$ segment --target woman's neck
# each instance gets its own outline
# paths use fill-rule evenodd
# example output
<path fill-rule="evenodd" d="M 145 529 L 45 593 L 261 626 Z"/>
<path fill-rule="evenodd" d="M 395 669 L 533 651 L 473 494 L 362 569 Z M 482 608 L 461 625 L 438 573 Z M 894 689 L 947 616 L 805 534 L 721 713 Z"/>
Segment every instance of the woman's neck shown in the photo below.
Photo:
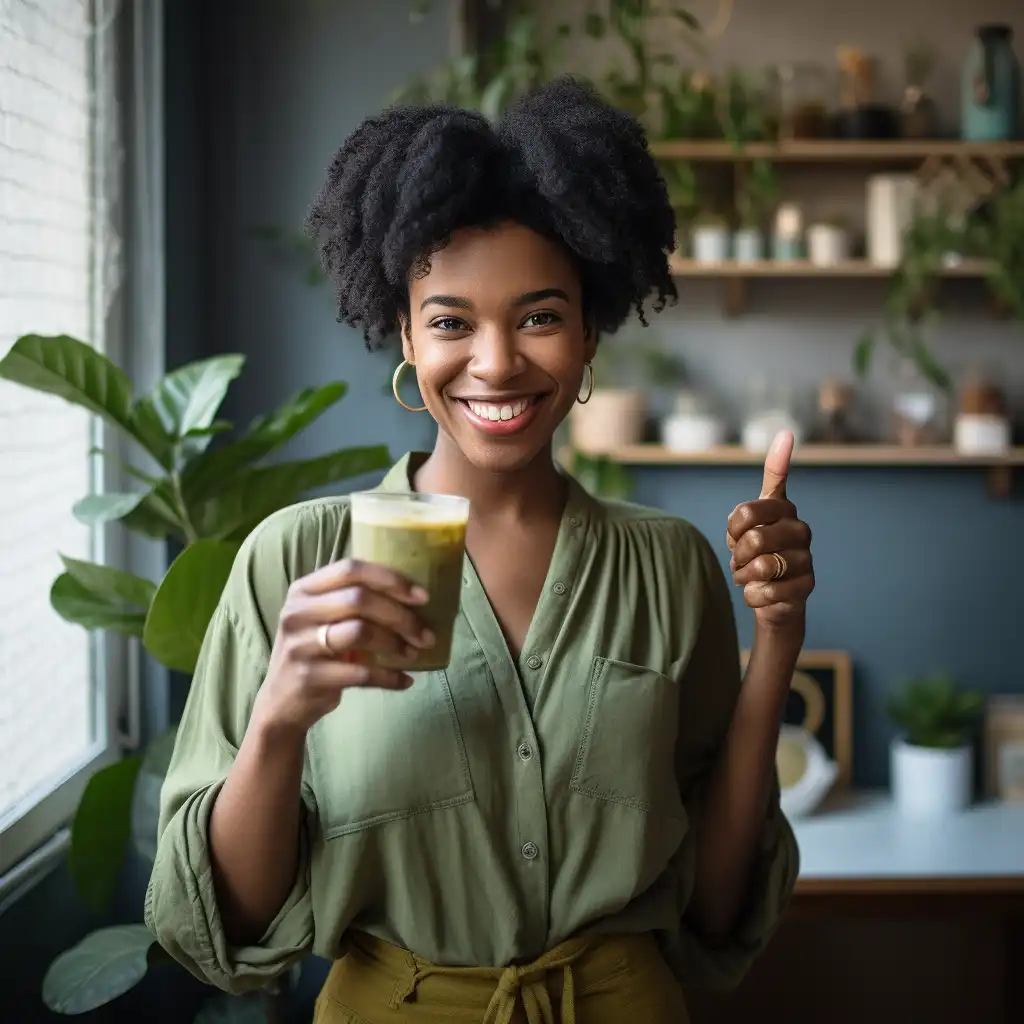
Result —
<path fill-rule="evenodd" d="M 550 446 L 543 449 L 527 466 L 511 471 L 489 471 L 476 468 L 446 435 L 439 431 L 434 450 L 424 463 L 415 471 L 413 483 L 418 492 L 455 494 L 470 499 L 473 519 L 510 519 L 519 521 L 562 515 L 567 497 L 567 482 L 553 462 Z"/>

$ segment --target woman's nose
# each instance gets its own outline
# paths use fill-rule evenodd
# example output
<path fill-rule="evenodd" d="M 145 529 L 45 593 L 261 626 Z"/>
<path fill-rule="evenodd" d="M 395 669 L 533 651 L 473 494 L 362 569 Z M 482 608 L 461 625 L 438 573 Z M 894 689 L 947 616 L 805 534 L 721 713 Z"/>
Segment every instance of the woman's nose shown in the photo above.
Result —
<path fill-rule="evenodd" d="M 490 386 L 497 387 L 504 385 L 522 372 L 525 365 L 525 360 L 518 348 L 516 332 L 497 328 L 482 331 L 478 330 L 474 336 L 471 360 L 468 369 L 470 374 Z"/>

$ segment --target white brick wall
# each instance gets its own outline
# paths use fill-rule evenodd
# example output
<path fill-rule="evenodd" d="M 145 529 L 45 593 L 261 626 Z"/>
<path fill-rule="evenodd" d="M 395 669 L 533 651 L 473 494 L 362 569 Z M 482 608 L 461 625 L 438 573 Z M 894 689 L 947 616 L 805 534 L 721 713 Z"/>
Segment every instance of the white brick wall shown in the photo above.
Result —
<path fill-rule="evenodd" d="M 82 763 L 94 738 L 92 666 L 89 635 L 57 617 L 47 602 L 50 584 L 61 569 L 57 552 L 89 559 L 91 534 L 71 516 L 71 504 L 90 490 L 88 451 L 93 443 L 89 417 L 67 405 L 0 381 L 0 829 Z M 93 256 L 90 0 L 0 0 L 0 356 L 22 333 L 69 334 L 93 342 L 92 275 Z"/>

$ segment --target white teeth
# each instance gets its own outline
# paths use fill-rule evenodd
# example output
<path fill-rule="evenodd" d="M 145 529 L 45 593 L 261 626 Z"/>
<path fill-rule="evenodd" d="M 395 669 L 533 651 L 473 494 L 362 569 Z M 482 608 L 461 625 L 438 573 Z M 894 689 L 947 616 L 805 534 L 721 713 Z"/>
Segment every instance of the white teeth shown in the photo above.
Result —
<path fill-rule="evenodd" d="M 521 399 L 511 403 L 502 404 L 486 402 L 471 401 L 467 402 L 471 410 L 479 417 L 494 422 L 511 420 L 521 415 L 530 404 L 530 399 Z"/>

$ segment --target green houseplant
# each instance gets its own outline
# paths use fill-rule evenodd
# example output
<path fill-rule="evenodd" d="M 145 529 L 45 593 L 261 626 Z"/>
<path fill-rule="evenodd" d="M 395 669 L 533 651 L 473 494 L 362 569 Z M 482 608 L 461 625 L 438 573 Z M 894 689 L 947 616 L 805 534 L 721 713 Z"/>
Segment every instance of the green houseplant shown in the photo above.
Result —
<path fill-rule="evenodd" d="M 263 460 L 302 432 L 345 395 L 346 384 L 339 380 L 303 391 L 217 448 L 211 440 L 233 427 L 217 416 L 231 383 L 243 372 L 244 356 L 231 354 L 191 363 L 168 373 L 149 394 L 135 395 L 126 373 L 92 347 L 72 337 L 28 335 L 19 339 L 0 363 L 0 378 L 81 406 L 123 435 L 145 464 L 132 457 L 124 465 L 125 474 L 140 482 L 137 490 L 84 496 L 73 508 L 81 522 L 97 526 L 116 522 L 154 540 L 172 542 L 180 549 L 161 580 L 148 580 L 109 566 L 67 558 L 49 593 L 52 606 L 64 619 L 90 629 L 108 630 L 140 641 L 147 652 L 168 668 L 188 675 L 194 671 L 202 639 L 242 540 L 264 517 L 302 498 L 308 491 L 386 467 L 391 462 L 385 446 L 347 448 L 296 461 L 263 464 Z M 158 792 L 174 742 L 173 728 L 145 749 L 98 771 L 89 781 L 73 822 L 69 862 L 76 889 L 87 906 L 98 913 L 109 904 L 130 842 L 150 861 L 155 851 Z M 79 1014 L 111 1001 L 138 983 L 161 952 L 143 924 L 130 924 L 95 931 L 52 963 L 44 982 L 43 999 L 56 1013 Z M 203 1020 L 233 1020 L 235 1015 L 264 1012 L 262 999 L 213 997 Z"/>
<path fill-rule="evenodd" d="M 961 810 L 970 803 L 973 786 L 972 734 L 983 708 L 983 698 L 979 693 L 958 688 L 951 676 L 938 674 L 908 681 L 886 701 L 887 714 L 901 732 L 892 743 L 890 755 L 891 780 L 894 800 L 899 812 L 913 818 L 936 818 Z"/>

